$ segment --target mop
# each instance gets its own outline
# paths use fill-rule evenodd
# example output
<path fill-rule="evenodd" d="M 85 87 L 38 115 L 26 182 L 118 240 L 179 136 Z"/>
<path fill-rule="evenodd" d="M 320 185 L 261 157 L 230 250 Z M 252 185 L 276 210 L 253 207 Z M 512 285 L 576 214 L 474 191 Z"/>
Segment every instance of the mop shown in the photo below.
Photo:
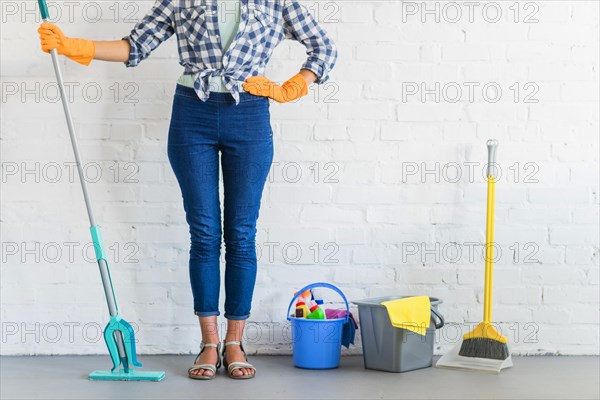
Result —
<path fill-rule="evenodd" d="M 495 170 L 495 159 L 498 142 L 494 140 L 488 140 L 487 194 L 486 229 L 484 300 L 484 312 L 483 321 L 474 329 L 463 336 L 463 342 L 455 347 L 447 354 L 440 358 L 435 367 L 443 367 L 476 370 L 499 373 L 502 369 L 514 366 L 507 343 L 507 339 L 498 332 L 492 323 L 492 293 L 494 246 L 493 238 L 494 230 L 494 211 L 496 175 Z"/>
<path fill-rule="evenodd" d="M 88 193 L 78 146 L 58 59 L 57 49 L 52 49 L 50 53 L 60 93 L 80 181 L 90 224 L 90 229 L 96 257 L 107 302 L 110 316 L 110 320 L 104 331 L 104 337 L 114 367 L 109 371 L 95 370 L 87 376 L 91 380 L 123 380 L 146 381 L 158 381 L 164 378 L 166 372 L 160 371 L 142 371 L 134 370 L 133 367 L 142 367 L 141 363 L 137 362 L 134 331 L 131 325 L 120 317 L 113 288 L 101 234 L 100 227 L 96 224 L 92 210 L 90 198 Z M 38 0 L 41 16 L 45 23 L 49 18 L 49 13 L 45 0 Z"/>

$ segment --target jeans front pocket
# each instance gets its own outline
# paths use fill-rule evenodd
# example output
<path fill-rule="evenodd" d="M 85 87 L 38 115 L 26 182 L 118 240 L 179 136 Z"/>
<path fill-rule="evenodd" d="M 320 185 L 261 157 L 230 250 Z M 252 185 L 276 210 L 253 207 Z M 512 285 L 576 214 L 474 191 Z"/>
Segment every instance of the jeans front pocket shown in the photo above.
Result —
<path fill-rule="evenodd" d="M 222 122 L 221 131 L 229 130 L 236 141 L 242 142 L 246 142 L 250 141 L 254 142 L 271 141 L 273 132 L 270 122 L 270 109 L 268 98 L 264 97 L 258 97 L 254 99 L 247 97 L 236 106 L 232 105 L 223 110 L 223 115 L 226 120 Z M 225 125 L 230 128 L 226 130 Z"/>

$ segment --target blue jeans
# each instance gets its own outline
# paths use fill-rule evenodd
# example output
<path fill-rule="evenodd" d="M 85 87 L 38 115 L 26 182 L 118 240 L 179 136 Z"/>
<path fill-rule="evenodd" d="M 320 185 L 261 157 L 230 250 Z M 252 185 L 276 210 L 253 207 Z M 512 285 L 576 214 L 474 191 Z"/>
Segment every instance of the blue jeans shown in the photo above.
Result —
<path fill-rule="evenodd" d="M 182 192 L 183 202 L 191 239 L 189 272 L 194 302 L 194 313 L 199 316 L 219 315 L 220 269 L 221 236 L 224 232 L 225 252 L 225 315 L 227 319 L 243 320 L 249 317 L 257 270 L 255 242 L 256 228 L 263 188 L 270 169 L 273 157 L 273 133 L 270 122 L 269 99 L 241 92 L 240 104 L 236 106 L 233 97 L 228 93 L 212 92 L 206 103 L 199 99 L 193 89 L 177 84 L 173 105 L 168 140 L 168 157 Z M 219 152 L 224 185 L 223 232 L 221 229 L 221 210 L 219 196 Z"/>

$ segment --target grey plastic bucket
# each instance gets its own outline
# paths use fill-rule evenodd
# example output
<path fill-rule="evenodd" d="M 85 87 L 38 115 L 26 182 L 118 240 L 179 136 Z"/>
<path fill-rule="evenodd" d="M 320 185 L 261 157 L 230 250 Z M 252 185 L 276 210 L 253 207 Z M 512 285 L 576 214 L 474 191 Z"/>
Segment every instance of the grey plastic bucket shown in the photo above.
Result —
<path fill-rule="evenodd" d="M 433 360 L 433 348 L 436 329 L 440 329 L 444 323 L 443 317 L 436 307 L 443 302 L 439 299 L 430 297 L 432 316 L 430 325 L 424 336 L 405 329 L 397 328 L 392 325 L 386 308 L 379 303 L 412 296 L 389 296 L 355 301 L 351 302 L 358 305 L 361 336 L 364 364 L 365 368 L 393 372 L 403 372 L 430 367 Z"/>

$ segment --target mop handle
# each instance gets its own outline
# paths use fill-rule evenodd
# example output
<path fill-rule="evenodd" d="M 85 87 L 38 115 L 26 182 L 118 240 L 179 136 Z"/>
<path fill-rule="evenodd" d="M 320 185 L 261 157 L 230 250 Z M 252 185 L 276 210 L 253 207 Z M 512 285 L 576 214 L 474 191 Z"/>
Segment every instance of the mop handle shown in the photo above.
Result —
<path fill-rule="evenodd" d="M 494 247 L 494 212 L 495 198 L 496 168 L 495 162 L 496 160 L 496 152 L 498 144 L 496 140 L 492 139 L 487 141 L 488 155 L 487 178 L 487 196 L 486 219 L 485 259 L 485 272 L 484 295 L 484 322 L 492 322 L 492 296 L 493 274 Z"/>
<path fill-rule="evenodd" d="M 63 107 L 73 150 L 76 162 L 77 169 L 83 193 L 90 224 L 90 226 L 96 226 L 95 221 L 84 175 L 79 148 L 76 136 L 64 85 L 64 82 L 58 58 L 58 54 L 56 49 L 52 49 L 50 52 L 55 73 L 58 83 L 61 100 Z M 38 0 L 41 15 L 44 22 L 48 22 L 49 18 L 48 8 L 45 0 Z"/>
<path fill-rule="evenodd" d="M 47 5 L 45 1 L 46 0 L 38 0 L 38 4 L 40 9 L 40 13 L 43 20 L 45 21 L 49 19 L 49 13 Z"/>
<path fill-rule="evenodd" d="M 50 52 L 55 73 L 58 84 L 61 99 L 69 133 L 83 195 L 90 224 L 90 229 L 103 284 L 110 315 L 115 317 L 118 313 L 118 310 L 113 289 L 101 235 L 99 228 L 95 222 L 86 181 L 82 167 L 82 163 L 69 105 L 67 98 L 62 74 L 58 58 L 58 54 L 56 49 L 52 49 Z M 49 20 L 49 11 L 45 0 L 38 0 L 41 15 L 44 22 Z"/>

